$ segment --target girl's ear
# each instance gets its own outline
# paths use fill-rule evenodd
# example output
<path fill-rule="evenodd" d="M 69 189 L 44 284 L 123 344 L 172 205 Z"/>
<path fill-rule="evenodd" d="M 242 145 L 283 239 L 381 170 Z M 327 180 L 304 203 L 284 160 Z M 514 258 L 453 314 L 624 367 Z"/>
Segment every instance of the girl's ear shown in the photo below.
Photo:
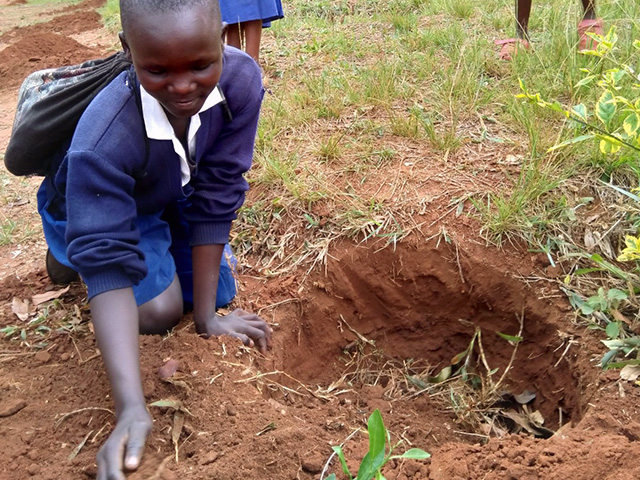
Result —
<path fill-rule="evenodd" d="M 118 35 L 123 51 L 125 54 L 126 58 L 130 61 L 132 61 L 131 52 L 130 48 L 128 44 L 125 36 L 123 31 L 120 31 Z"/>

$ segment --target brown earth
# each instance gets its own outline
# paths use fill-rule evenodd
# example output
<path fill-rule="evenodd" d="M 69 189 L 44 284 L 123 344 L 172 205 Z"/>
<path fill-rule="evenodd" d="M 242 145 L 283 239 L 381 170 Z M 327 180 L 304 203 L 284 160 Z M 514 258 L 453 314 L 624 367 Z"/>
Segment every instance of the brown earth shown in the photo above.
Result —
<path fill-rule="evenodd" d="M 341 470 L 330 446 L 343 444 L 352 472 L 367 450 L 366 419 L 378 407 L 394 441 L 403 440 L 401 448 L 418 447 L 433 453 L 429 461 L 393 460 L 384 469 L 386 479 L 640 479 L 638 410 L 639 390 L 613 372 L 602 373 L 595 367 L 602 350 L 594 334 L 572 323 L 573 315 L 543 259 L 520 247 L 488 248 L 477 241 L 477 226 L 462 216 L 445 215 L 449 205 L 434 202 L 428 212 L 418 212 L 416 222 L 430 225 L 420 234 L 411 235 L 397 245 L 340 243 L 332 247 L 326 270 L 308 275 L 301 271 L 274 278 L 248 267 L 241 272 L 242 288 L 236 305 L 259 313 L 274 327 L 274 347 L 266 358 L 228 338 L 204 340 L 196 336 L 188 317 L 168 337 L 142 337 L 140 348 L 145 392 L 155 423 L 141 468 L 128 479 L 318 479 Z M 67 292 L 50 284 L 43 267 L 44 246 L 33 201 L 39 179 L 16 179 L 3 172 L 2 221 L 31 226 L 29 233 L 0 248 L 0 325 L 5 333 L 0 344 L 0 480 L 95 478 L 95 454 L 114 424 L 109 388 L 92 335 L 84 286 L 74 283 Z M 100 30 L 95 1 L 56 10 L 41 6 L 39 11 L 20 2 L 0 0 L 0 151 L 7 145 L 17 88 L 24 75 L 34 69 L 76 62 L 109 53 L 110 37 Z M 481 332 L 472 362 L 498 369 L 493 382 L 509 370 L 499 389 L 503 402 L 476 404 L 478 393 L 460 383 L 428 384 L 425 372 L 436 373 L 468 346 L 477 327 Z M 536 410 L 544 419 L 546 440 L 527 433 L 524 423 Z M 21 8 L 51 21 L 17 29 Z M 174 374 L 162 380 L 157 370 L 172 358 L 180 364 Z M 497 332 L 514 336 L 522 329 L 523 341 L 515 348 Z M 513 402 L 513 395 L 534 392 L 533 401 Z M 496 421 L 492 428 L 481 418 Z M 512 412 L 512 422 L 502 414 Z"/>

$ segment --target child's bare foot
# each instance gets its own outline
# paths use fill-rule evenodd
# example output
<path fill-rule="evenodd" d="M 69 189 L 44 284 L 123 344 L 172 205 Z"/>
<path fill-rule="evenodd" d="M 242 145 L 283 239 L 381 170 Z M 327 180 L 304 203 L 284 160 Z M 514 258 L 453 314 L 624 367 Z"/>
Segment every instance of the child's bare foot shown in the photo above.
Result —
<path fill-rule="evenodd" d="M 578 23 L 578 36 L 579 40 L 578 45 L 578 50 L 592 49 L 596 49 L 599 42 L 588 36 L 587 33 L 594 33 L 600 35 L 604 35 L 603 26 L 603 21 L 600 17 L 596 19 L 584 19 Z"/>
<path fill-rule="evenodd" d="M 530 44 L 527 40 L 519 38 L 508 38 L 510 39 L 496 40 L 494 44 L 501 46 L 500 52 L 498 53 L 499 59 L 507 61 L 512 61 L 518 53 L 522 50 L 530 50 Z"/>

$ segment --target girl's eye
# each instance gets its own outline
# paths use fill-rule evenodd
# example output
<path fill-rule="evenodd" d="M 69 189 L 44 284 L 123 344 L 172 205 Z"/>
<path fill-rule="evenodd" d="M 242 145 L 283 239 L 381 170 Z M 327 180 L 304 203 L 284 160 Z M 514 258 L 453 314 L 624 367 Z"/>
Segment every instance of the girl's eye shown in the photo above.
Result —
<path fill-rule="evenodd" d="M 147 72 L 152 75 L 159 76 L 157 75 L 162 75 L 164 74 L 164 70 L 158 69 L 147 69 Z"/>
<path fill-rule="evenodd" d="M 210 64 L 206 64 L 208 65 L 202 65 L 194 66 L 193 69 L 195 71 L 203 71 L 209 68 L 210 66 Z"/>

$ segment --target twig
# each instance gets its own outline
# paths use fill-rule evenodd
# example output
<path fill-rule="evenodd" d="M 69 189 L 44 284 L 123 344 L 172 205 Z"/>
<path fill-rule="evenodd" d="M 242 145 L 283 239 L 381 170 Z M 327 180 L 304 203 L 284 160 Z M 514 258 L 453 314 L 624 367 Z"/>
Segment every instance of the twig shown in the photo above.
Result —
<path fill-rule="evenodd" d="M 83 362 L 83 358 L 77 346 L 74 338 L 72 337 L 74 336 L 70 336 L 71 339 L 75 349 L 79 357 L 79 364 L 82 364 Z"/>
<path fill-rule="evenodd" d="M 55 426 L 57 427 L 63 420 L 72 415 L 86 411 L 94 410 L 97 411 L 104 411 L 110 413 L 111 415 L 115 415 L 113 411 L 109 409 L 100 407 L 86 407 L 80 409 L 69 412 L 61 416 L 59 420 L 57 421 Z"/>
<path fill-rule="evenodd" d="M 291 299 L 286 299 L 276 303 L 262 307 L 257 311 L 257 315 L 259 315 L 260 316 L 263 310 L 274 308 L 281 305 L 293 302 L 300 302 L 300 298 L 289 298 Z"/>
<path fill-rule="evenodd" d="M 349 324 L 344 318 L 342 314 L 340 314 L 340 317 L 341 321 L 345 323 L 349 329 L 350 330 L 363 342 L 375 347 L 375 342 L 371 340 L 368 339 L 361 334 L 350 326 Z"/>
<path fill-rule="evenodd" d="M 484 438 L 482 439 L 488 440 L 490 437 L 486 435 L 468 432 L 453 430 L 453 433 L 470 436 L 479 437 Z"/>
<path fill-rule="evenodd" d="M 84 364 L 92 360 L 101 356 L 101 355 L 99 352 L 79 362 L 80 365 Z"/>
<path fill-rule="evenodd" d="M 506 368 L 502 375 L 494 387 L 494 390 L 497 390 L 504 380 L 507 374 L 511 368 L 513 364 L 520 342 L 517 342 L 514 347 L 509 363 Z M 520 328 L 517 336 L 522 339 L 522 335 L 524 327 L 524 306 L 523 304 L 521 316 L 519 318 Z"/>
<path fill-rule="evenodd" d="M 337 454 L 334 450 L 333 452 L 330 456 L 325 464 L 320 476 L 320 480 L 323 480 L 326 473 L 334 456 Z M 357 433 L 361 431 L 360 430 L 359 428 L 355 430 L 340 444 L 340 447 L 343 447 L 346 443 L 348 441 Z"/>
<path fill-rule="evenodd" d="M 463 275 L 461 264 L 460 265 L 459 251 L 458 247 L 457 242 L 454 241 L 455 250 L 456 254 L 456 261 L 458 268 L 460 277 L 463 284 L 467 283 L 466 282 L 465 279 Z"/>
<path fill-rule="evenodd" d="M 554 365 L 554 368 L 556 368 L 560 363 L 563 359 L 567 353 L 572 344 L 574 342 L 572 338 L 568 340 L 567 345 L 564 350 L 562 354 L 558 360 Z"/>

